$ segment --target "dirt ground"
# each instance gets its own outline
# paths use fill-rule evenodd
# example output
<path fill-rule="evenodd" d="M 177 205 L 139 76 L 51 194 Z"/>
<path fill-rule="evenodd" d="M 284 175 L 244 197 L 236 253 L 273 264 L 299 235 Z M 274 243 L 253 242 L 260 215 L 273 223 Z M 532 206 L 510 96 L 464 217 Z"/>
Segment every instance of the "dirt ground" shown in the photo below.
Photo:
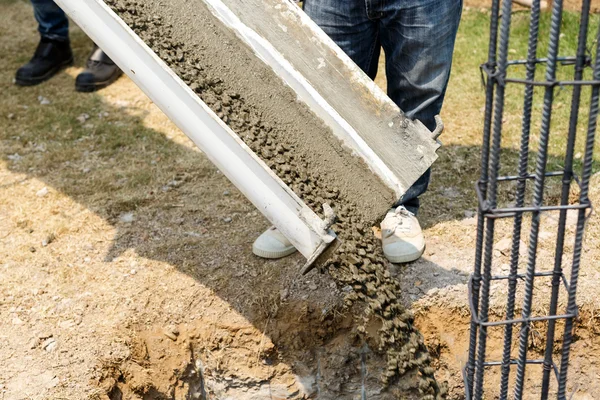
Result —
<path fill-rule="evenodd" d="M 81 69 L 73 66 L 41 86 L 23 89 L 11 84 L 15 69 L 28 59 L 37 39 L 29 4 L 13 0 L 0 3 L 0 82 L 0 204 L 0 399 L 281 399 L 320 398 L 361 399 L 362 381 L 379 379 L 363 367 L 371 355 L 359 347 L 351 310 L 342 308 L 343 293 L 326 274 L 297 275 L 304 261 L 299 255 L 273 262 L 251 256 L 251 242 L 268 226 L 264 219 L 207 160 L 126 77 L 97 94 L 76 94 L 73 89 L 74 78 Z M 404 304 L 412 308 L 435 361 L 437 380 L 448 383 L 450 399 L 464 398 L 460 372 L 466 357 L 469 323 L 466 282 L 473 263 L 475 231 L 473 182 L 478 178 L 481 125 L 481 92 L 464 92 L 466 75 L 457 72 L 452 79 L 443 115 L 447 128 L 429 194 L 425 196 L 421 220 L 429 243 L 423 259 L 405 266 L 390 265 L 390 272 L 402 284 Z M 597 327 L 600 307 L 597 284 L 600 273 L 600 220 L 594 215 L 589 222 L 579 290 L 580 316 L 572 352 L 569 388 L 577 399 L 600 399 L 600 376 Z M 544 221 L 539 265 L 552 267 L 556 220 L 551 214 Z M 506 269 L 510 225 L 501 222 L 493 261 L 498 272 Z M 91 44 L 77 28 L 71 29 L 77 67 L 83 63 Z M 500 284 L 493 288 L 492 314 L 501 318 L 506 291 Z M 542 325 L 532 334 L 531 354 L 542 354 L 544 331 Z M 528 398 L 537 398 L 539 373 L 532 370 L 528 375 Z M 485 52 L 469 59 L 457 53 L 456 65 L 475 69 Z M 600 174 L 593 177 L 592 200 L 600 201 Z M 535 289 L 543 300 L 551 287 L 540 280 Z M 490 370 L 488 380 L 491 399 L 499 376 Z M 490 333 L 491 348 L 500 349 L 500 331 Z M 387 398 L 385 393 L 370 392 L 367 399 Z M 470 38 L 459 35 L 457 47 L 465 46 Z M 535 311 L 543 313 L 547 304 L 539 301 Z M 572 236 L 573 219 L 569 217 L 569 231 Z"/>

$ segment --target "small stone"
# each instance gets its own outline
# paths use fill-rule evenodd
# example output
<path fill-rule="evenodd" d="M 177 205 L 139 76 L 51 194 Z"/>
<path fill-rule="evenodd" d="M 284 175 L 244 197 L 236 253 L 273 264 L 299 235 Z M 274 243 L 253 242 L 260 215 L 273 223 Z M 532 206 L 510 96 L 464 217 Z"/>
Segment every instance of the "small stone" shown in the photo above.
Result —
<path fill-rule="evenodd" d="M 15 316 L 12 320 L 12 324 L 15 325 L 22 325 L 24 323 L 19 317 Z"/>
<path fill-rule="evenodd" d="M 12 161 L 18 161 L 22 159 L 22 155 L 21 157 L 18 153 L 16 153 L 12 155 L 8 155 L 7 158 Z"/>
<path fill-rule="evenodd" d="M 130 223 L 134 221 L 135 219 L 134 214 L 131 212 L 126 212 L 128 213 L 124 213 L 119 216 L 119 220 L 124 223 Z"/>
<path fill-rule="evenodd" d="M 227 217 L 222 220 L 226 223 L 228 223 L 232 222 L 232 218 L 231 217 Z"/>
<path fill-rule="evenodd" d="M 15 115 L 14 113 L 10 113 L 9 115 L 8 113 L 8 119 L 14 119 Z"/>
<path fill-rule="evenodd" d="M 317 290 L 318 286 L 313 282 L 310 282 L 308 286 L 310 290 Z"/>
<path fill-rule="evenodd" d="M 226 189 L 223 193 L 223 196 L 229 196 L 230 194 L 231 193 L 227 190 Z"/>
<path fill-rule="evenodd" d="M 129 275 L 134 275 L 138 272 L 134 269 L 131 269 L 129 273 L 131 274 Z"/>
<path fill-rule="evenodd" d="M 169 326 L 163 330 L 164 335 L 170 339 L 174 341 L 176 341 L 179 335 L 179 330 L 174 326 Z"/>
<path fill-rule="evenodd" d="M 51 104 L 50 100 L 42 96 L 38 96 L 38 101 L 39 101 L 41 105 L 47 105 Z"/>
<path fill-rule="evenodd" d="M 53 338 L 49 338 L 45 340 L 42 345 L 42 349 L 43 349 L 48 352 L 52 352 L 56 348 L 57 344 L 55 339 Z"/>
<path fill-rule="evenodd" d="M 166 331 L 165 330 L 164 334 L 166 337 L 174 341 L 178 340 L 177 339 L 177 336 L 170 332 Z"/>
<path fill-rule="evenodd" d="M 36 191 L 36 196 L 41 197 L 45 197 L 49 192 L 48 188 L 46 187 L 44 187 L 37 192 Z"/>
<path fill-rule="evenodd" d="M 285 288 L 281 291 L 280 296 L 281 301 L 283 301 L 287 299 L 289 295 L 289 290 L 286 288 Z"/>
<path fill-rule="evenodd" d="M 83 124 L 89 119 L 89 115 L 85 113 L 81 114 L 76 118 L 79 123 Z"/>
<path fill-rule="evenodd" d="M 56 237 L 55 237 L 54 233 L 50 233 L 42 242 L 42 246 L 45 247 L 47 246 L 54 241 Z"/>

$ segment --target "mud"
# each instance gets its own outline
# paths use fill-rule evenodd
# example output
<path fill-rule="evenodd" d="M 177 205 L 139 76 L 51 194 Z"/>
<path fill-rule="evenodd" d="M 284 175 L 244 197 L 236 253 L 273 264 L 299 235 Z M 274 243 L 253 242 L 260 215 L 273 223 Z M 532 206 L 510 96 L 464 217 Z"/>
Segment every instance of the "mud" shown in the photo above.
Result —
<path fill-rule="evenodd" d="M 400 286 L 390 275 L 377 238 L 373 234 L 371 228 L 394 201 L 392 193 L 356 158 L 342 148 L 337 140 L 321 121 L 302 104 L 297 102 L 293 93 L 227 29 L 216 20 L 201 1 L 174 0 L 167 2 L 156 0 L 146 1 L 106 0 L 124 21 L 193 89 L 204 102 L 247 143 L 288 186 L 314 210 L 320 214 L 322 203 L 330 203 L 339 218 L 333 228 L 343 243 L 325 266 L 340 288 L 350 289 L 345 299 L 347 309 L 360 310 L 362 341 L 372 350 L 384 356 L 387 364 L 381 378 L 391 392 L 407 398 L 435 399 L 444 397 L 446 388 L 436 382 L 429 354 L 421 335 L 413 326 L 414 316 L 399 302 Z"/>

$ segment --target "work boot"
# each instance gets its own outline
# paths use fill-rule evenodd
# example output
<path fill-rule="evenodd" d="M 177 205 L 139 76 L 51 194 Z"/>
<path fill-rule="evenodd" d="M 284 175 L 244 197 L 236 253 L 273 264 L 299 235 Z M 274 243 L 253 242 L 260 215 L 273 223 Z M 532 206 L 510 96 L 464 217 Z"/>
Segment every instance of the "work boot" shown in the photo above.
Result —
<path fill-rule="evenodd" d="M 95 46 L 86 64 L 86 69 L 77 76 L 75 85 L 78 92 L 92 92 L 107 87 L 122 75 L 122 71 L 114 63 L 101 49 Z"/>
<path fill-rule="evenodd" d="M 42 37 L 32 58 L 29 62 L 17 70 L 15 79 L 15 83 L 20 86 L 31 86 L 39 84 L 49 79 L 66 66 L 71 65 L 73 61 L 73 58 L 69 40 L 58 41 Z"/>
<path fill-rule="evenodd" d="M 425 247 L 425 242 L 423 234 L 417 218 L 402 205 L 389 211 L 381 224 L 382 244 L 384 254 L 389 261 L 393 263 L 405 263 L 414 261 L 420 258 L 424 251 Z"/>
<path fill-rule="evenodd" d="M 278 231 L 276 227 L 271 227 L 256 239 L 253 245 L 253 253 L 260 257 L 270 259 L 276 259 L 285 257 L 294 253 L 296 249 L 286 237 Z"/>

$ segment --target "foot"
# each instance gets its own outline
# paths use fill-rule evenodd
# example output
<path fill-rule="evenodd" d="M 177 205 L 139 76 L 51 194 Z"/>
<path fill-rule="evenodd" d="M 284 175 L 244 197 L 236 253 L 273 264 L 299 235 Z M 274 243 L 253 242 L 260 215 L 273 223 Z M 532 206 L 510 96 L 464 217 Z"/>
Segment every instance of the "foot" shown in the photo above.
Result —
<path fill-rule="evenodd" d="M 260 257 L 270 259 L 276 259 L 285 257 L 296 252 L 296 250 L 289 240 L 274 227 L 271 227 L 257 238 L 253 245 L 253 253 Z"/>
<path fill-rule="evenodd" d="M 92 92 L 108 86 L 121 76 L 122 72 L 106 54 L 99 48 L 96 45 L 86 64 L 86 69 L 77 76 L 76 81 L 76 90 L 79 92 Z"/>
<path fill-rule="evenodd" d="M 405 263 L 414 261 L 421 257 L 425 248 L 425 242 L 423 234 L 417 218 L 403 206 L 400 206 L 389 211 L 381 224 L 382 243 L 384 254 L 389 261 L 393 263 Z"/>
<path fill-rule="evenodd" d="M 69 40 L 59 41 L 45 38 L 41 38 L 33 57 L 28 63 L 17 70 L 15 79 L 15 83 L 20 86 L 31 86 L 39 84 L 51 78 L 64 67 L 72 64 L 73 58 Z"/>

